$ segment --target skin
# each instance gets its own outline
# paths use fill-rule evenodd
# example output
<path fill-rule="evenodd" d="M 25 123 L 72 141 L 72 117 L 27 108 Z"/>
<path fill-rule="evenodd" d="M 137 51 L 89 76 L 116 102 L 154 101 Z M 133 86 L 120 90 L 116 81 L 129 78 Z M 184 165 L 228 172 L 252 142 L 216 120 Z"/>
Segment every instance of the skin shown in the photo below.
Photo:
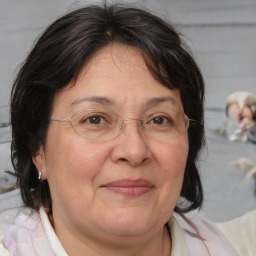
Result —
<path fill-rule="evenodd" d="M 169 219 L 178 199 L 182 184 L 188 151 L 188 139 L 186 134 L 170 140 L 161 140 L 145 137 L 138 128 L 135 121 L 128 121 L 122 134 L 111 140 L 103 142 L 97 142 L 79 137 L 68 123 L 51 122 L 47 132 L 46 145 L 39 150 L 33 160 L 38 170 L 42 172 L 43 178 L 48 180 L 52 198 L 52 224 L 59 239 L 69 255 L 142 255 L 170 255 L 171 247 L 171 240 L 164 225 Z M 155 97 L 169 97 L 175 100 L 175 104 L 183 110 L 179 91 L 169 89 L 161 85 L 150 75 L 138 50 L 129 46 L 111 45 L 100 50 L 92 56 L 82 70 L 75 84 L 67 85 L 65 89 L 57 93 L 54 100 L 52 118 L 57 119 L 68 119 L 75 113 L 87 108 L 105 107 L 115 111 L 124 118 L 139 118 L 150 111 L 161 109 L 173 104 L 170 100 L 151 106 L 146 105 L 148 100 Z M 139 195 L 128 195 L 109 190 L 101 185 L 120 179 L 145 179 L 153 185 L 147 192 Z M 81 101 L 81 98 L 92 96 L 103 97 L 111 100 L 111 104 L 106 106 L 98 102 Z"/>

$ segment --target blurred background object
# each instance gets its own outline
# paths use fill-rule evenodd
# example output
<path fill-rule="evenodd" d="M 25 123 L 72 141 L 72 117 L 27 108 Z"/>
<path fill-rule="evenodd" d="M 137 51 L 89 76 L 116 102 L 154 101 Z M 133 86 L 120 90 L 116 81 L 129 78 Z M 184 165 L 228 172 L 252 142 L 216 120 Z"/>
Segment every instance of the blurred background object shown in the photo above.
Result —
<path fill-rule="evenodd" d="M 15 184 L 16 180 L 14 176 L 8 173 L 13 172 L 13 169 L 10 158 L 10 149 L 11 131 L 9 121 L 9 107 L 7 106 L 1 106 L 0 109 L 0 192 L 4 191 Z"/>
<path fill-rule="evenodd" d="M 226 114 L 227 118 L 226 125 L 226 130 L 230 140 L 233 141 L 240 140 L 244 142 L 248 142 L 256 143 L 256 95 L 246 91 L 237 91 L 232 93 L 227 97 L 226 102 Z"/>
<path fill-rule="evenodd" d="M 234 91 L 249 91 L 256 94 L 256 0 L 146 0 L 136 1 L 123 1 L 123 2 L 134 3 L 152 10 L 168 19 L 184 35 L 184 39 L 191 48 L 204 76 L 206 85 L 206 137 L 207 147 L 202 153 L 200 162 L 201 174 L 205 192 L 205 202 L 201 213 L 214 221 L 224 221 L 239 216 L 248 211 L 256 208 L 256 198 L 254 194 L 255 185 L 253 179 L 245 179 L 246 173 L 235 167 L 232 162 L 244 157 L 256 163 L 255 144 L 229 141 L 227 137 L 222 136 L 217 132 L 225 118 L 225 105 L 226 97 Z M 0 0 L 0 7 L 0 124 L 0 186 L 5 187 L 16 184 L 13 176 L 4 171 L 13 171 L 10 159 L 10 143 L 9 110 L 8 106 L 11 87 L 18 67 L 22 62 L 36 39 L 43 29 L 59 16 L 68 11 L 88 3 L 101 1 L 46 0 L 42 1 L 21 0 Z"/>

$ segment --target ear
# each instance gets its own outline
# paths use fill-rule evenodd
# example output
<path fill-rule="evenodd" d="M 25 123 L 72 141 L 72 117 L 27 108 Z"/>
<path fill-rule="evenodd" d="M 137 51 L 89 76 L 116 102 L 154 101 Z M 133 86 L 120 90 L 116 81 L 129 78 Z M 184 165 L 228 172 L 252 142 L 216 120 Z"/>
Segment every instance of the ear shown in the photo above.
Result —
<path fill-rule="evenodd" d="M 38 172 L 41 172 L 42 174 L 41 178 L 44 180 L 47 179 L 46 161 L 45 154 L 43 147 L 42 145 L 40 148 L 32 158 L 32 160 L 36 167 Z"/>

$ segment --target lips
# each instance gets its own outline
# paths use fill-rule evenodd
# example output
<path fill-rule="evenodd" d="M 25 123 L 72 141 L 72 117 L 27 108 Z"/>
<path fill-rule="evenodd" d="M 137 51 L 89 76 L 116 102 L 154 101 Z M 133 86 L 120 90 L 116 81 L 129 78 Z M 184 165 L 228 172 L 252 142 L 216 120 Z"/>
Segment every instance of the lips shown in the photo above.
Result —
<path fill-rule="evenodd" d="M 119 180 L 116 180 L 112 182 L 105 184 L 102 186 L 101 187 L 105 188 L 113 192 L 128 196 L 140 196 L 150 191 L 154 188 L 154 185 L 150 182 L 148 180 L 142 179 L 130 180 L 132 179 L 123 179 Z"/>

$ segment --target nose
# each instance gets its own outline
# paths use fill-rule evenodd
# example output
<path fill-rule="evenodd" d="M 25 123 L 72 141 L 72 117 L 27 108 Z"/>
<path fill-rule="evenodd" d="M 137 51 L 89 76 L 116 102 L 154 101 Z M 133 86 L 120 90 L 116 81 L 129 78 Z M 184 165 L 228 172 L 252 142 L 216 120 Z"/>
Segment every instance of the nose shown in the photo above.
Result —
<path fill-rule="evenodd" d="M 152 158 L 152 153 L 149 146 L 149 143 L 143 135 L 141 131 L 141 120 L 135 119 L 126 119 L 121 127 L 122 131 L 120 135 L 116 140 L 117 143 L 114 148 L 112 152 L 112 157 L 113 161 L 120 163 L 127 164 L 133 166 L 137 166 L 146 164 L 150 162 Z"/>

